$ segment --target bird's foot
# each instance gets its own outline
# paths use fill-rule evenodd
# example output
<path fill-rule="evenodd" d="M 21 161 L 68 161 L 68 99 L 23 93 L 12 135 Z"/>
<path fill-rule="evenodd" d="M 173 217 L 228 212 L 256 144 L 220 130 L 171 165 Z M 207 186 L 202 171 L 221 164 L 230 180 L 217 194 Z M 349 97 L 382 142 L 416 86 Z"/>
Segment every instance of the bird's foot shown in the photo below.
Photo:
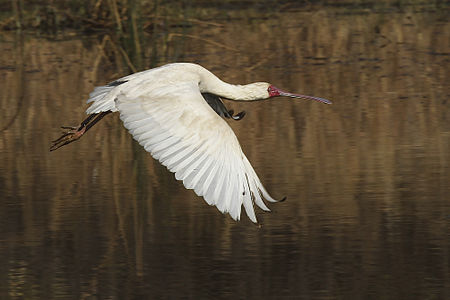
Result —
<path fill-rule="evenodd" d="M 63 129 L 67 129 L 69 130 L 65 132 L 64 131 L 62 136 L 52 142 L 52 144 L 50 148 L 50 152 L 56 150 L 61 147 L 77 140 L 84 134 L 86 130 L 85 126 L 81 125 L 81 126 L 74 127 L 64 126 L 60 127 Z"/>

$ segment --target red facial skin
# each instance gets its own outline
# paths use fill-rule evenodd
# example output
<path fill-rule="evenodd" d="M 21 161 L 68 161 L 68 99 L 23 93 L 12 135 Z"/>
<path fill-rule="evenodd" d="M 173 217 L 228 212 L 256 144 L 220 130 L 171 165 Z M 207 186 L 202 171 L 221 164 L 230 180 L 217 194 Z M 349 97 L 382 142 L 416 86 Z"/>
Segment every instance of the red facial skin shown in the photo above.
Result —
<path fill-rule="evenodd" d="M 280 90 L 272 85 L 270 85 L 268 89 L 269 97 L 273 97 L 280 96 Z"/>

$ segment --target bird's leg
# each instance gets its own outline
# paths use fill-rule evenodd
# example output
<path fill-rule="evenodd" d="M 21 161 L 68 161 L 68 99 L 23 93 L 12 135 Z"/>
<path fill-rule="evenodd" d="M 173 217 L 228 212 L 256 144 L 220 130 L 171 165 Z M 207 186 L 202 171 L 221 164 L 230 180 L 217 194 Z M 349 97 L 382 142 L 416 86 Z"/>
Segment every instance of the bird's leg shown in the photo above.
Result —
<path fill-rule="evenodd" d="M 85 133 L 93 126 L 105 116 L 112 111 L 106 111 L 108 112 L 103 112 L 89 115 L 79 126 L 72 127 L 70 126 L 62 126 L 63 129 L 68 129 L 68 131 L 64 132 L 62 136 L 52 142 L 50 149 L 51 152 L 61 147 L 79 139 Z"/>

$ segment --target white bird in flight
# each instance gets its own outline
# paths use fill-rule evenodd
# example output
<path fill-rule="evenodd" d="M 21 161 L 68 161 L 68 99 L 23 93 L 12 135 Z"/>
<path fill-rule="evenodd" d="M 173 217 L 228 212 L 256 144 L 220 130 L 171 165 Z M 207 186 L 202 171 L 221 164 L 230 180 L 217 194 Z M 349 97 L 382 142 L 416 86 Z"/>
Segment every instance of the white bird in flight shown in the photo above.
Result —
<path fill-rule="evenodd" d="M 238 120 L 244 117 L 245 111 L 235 115 L 233 111 L 226 108 L 221 98 L 242 101 L 250 101 L 266 99 L 279 96 L 314 100 L 331 105 L 329 100 L 317 97 L 294 94 L 283 91 L 266 82 L 259 82 L 243 85 L 233 85 L 224 82 L 202 66 L 190 63 L 174 63 L 125 76 L 104 86 L 96 87 L 87 102 L 93 104 L 85 111 L 89 116 L 77 127 L 61 127 L 69 130 L 52 143 L 51 152 L 78 139 L 103 117 L 109 113 L 118 111 L 125 126 L 136 140 L 156 159 L 174 173 L 177 180 L 181 180 L 187 189 L 193 189 L 198 196 L 202 196 L 209 205 L 214 205 L 223 213 L 229 213 L 234 220 L 239 220 L 242 204 L 249 218 L 257 223 L 253 203 L 265 211 L 269 211 L 263 200 L 278 202 L 268 194 L 250 163 L 244 154 L 234 133 L 223 117 Z"/>

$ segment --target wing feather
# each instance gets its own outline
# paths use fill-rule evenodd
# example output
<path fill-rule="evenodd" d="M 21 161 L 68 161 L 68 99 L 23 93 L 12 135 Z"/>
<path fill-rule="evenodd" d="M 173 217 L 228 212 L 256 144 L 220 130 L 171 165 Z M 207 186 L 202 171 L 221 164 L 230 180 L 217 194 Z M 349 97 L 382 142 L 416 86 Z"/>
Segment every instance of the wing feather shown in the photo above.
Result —
<path fill-rule="evenodd" d="M 209 205 L 216 205 L 221 212 L 230 214 L 233 219 L 239 220 L 242 205 L 251 221 L 256 222 L 254 203 L 262 209 L 268 211 L 263 199 L 270 201 L 275 201 L 267 192 L 262 185 L 258 177 L 242 151 L 238 141 L 232 130 L 224 120 L 218 116 L 203 98 L 197 85 L 189 83 L 172 86 L 162 86 L 158 89 L 143 93 L 142 91 L 122 89 L 115 103 L 124 125 L 138 142 L 155 158 L 175 174 L 175 178 L 182 181 L 186 188 L 194 190 L 197 195 L 202 196 Z M 91 97 L 96 97 L 105 91 L 99 90 Z M 162 90 L 163 88 L 171 91 L 169 92 Z"/>

